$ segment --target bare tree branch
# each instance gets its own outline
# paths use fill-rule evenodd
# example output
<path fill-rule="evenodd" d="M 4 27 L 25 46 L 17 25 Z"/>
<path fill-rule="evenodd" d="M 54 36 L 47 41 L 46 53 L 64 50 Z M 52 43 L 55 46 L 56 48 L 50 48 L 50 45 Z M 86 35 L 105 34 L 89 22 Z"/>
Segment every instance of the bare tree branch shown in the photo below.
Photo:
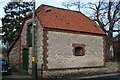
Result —
<path fill-rule="evenodd" d="M 117 1 L 115 0 L 110 0 L 107 2 L 105 2 L 101 0 L 98 1 L 100 2 L 96 3 L 87 3 L 85 8 L 87 8 L 91 10 L 92 15 L 90 15 L 94 21 L 96 21 L 102 29 L 104 31 L 107 33 L 106 40 L 106 44 L 108 45 L 104 46 L 107 48 L 104 50 L 108 51 L 105 53 L 110 53 L 109 51 L 110 47 L 112 44 L 113 40 L 113 36 L 114 32 L 120 32 L 119 28 L 117 30 L 116 26 L 117 26 L 119 27 L 120 21 L 119 22 L 120 18 L 120 1 L 115 2 Z M 74 6 L 77 6 L 75 7 L 79 8 L 82 6 L 79 6 L 78 2 L 74 2 Z M 71 6 L 73 6 L 72 4 Z"/>
<path fill-rule="evenodd" d="M 71 9 L 68 7 L 71 7 L 71 4 L 64 2 L 61 4 L 66 7 L 67 9 Z"/>
<path fill-rule="evenodd" d="M 120 11 L 120 1 L 119 1 L 115 8 L 113 15 L 113 20 L 116 16 Z"/>
<path fill-rule="evenodd" d="M 120 20 L 120 16 L 119 18 L 115 19 L 114 22 L 116 22 Z"/>
<path fill-rule="evenodd" d="M 96 11 L 96 9 L 90 6 L 91 7 L 87 7 L 89 8 L 95 11 Z"/>
<path fill-rule="evenodd" d="M 106 26 L 110 23 L 108 22 L 104 25 Z"/>
<path fill-rule="evenodd" d="M 111 21 L 111 7 L 113 2 L 112 2 L 109 0 L 108 11 L 108 19 L 110 23 Z"/>
<path fill-rule="evenodd" d="M 120 30 L 111 30 L 114 32 L 119 32 Z"/>

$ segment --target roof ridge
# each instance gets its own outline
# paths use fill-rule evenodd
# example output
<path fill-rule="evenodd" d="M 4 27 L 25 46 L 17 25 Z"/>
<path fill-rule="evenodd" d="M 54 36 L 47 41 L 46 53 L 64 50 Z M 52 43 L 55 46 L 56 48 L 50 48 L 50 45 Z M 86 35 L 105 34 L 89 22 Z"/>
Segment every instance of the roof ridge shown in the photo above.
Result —
<path fill-rule="evenodd" d="M 81 11 L 78 11 L 67 9 L 59 7 L 51 6 L 52 5 L 41 4 L 37 9 L 41 7 L 46 6 L 59 9 L 68 11 L 73 12 L 82 13 L 84 15 Z M 85 16 L 87 17 L 86 14 Z M 88 16 L 88 18 L 89 18 L 89 17 Z"/>
<path fill-rule="evenodd" d="M 98 25 L 91 19 L 80 11 L 73 10 L 62 8 L 49 5 L 45 4 L 41 4 L 36 10 L 37 12 L 38 9 L 44 7 L 42 6 L 46 6 L 54 8 L 63 10 L 73 12 L 79 13 L 86 17 L 87 18 L 97 26 L 100 27 L 99 25 Z"/>

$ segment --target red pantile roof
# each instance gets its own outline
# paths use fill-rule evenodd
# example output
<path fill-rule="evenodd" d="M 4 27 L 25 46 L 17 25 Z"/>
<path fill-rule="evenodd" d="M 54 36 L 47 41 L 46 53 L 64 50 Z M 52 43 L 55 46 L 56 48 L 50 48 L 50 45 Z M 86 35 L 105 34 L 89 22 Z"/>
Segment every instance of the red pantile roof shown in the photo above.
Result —
<path fill-rule="evenodd" d="M 103 34 L 105 34 L 105 32 L 94 22 L 83 14 L 81 12 L 68 10 L 64 9 L 51 6 L 46 5 L 42 5 L 36 10 L 38 18 L 40 21 L 43 27 L 51 28 L 60 29 L 67 30 L 78 31 L 90 33 Z"/>

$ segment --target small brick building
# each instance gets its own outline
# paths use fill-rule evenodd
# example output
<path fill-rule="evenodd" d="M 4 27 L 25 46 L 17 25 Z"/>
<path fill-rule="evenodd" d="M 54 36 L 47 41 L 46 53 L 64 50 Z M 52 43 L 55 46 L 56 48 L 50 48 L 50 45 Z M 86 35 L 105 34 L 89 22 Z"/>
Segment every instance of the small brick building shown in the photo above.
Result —
<path fill-rule="evenodd" d="M 44 70 L 64 69 L 75 69 L 86 68 L 99 67 L 104 66 L 104 42 L 105 32 L 94 22 L 83 14 L 81 12 L 68 10 L 51 6 L 46 5 L 42 5 L 36 9 L 36 34 L 36 40 L 38 68 L 42 67 L 41 66 L 41 64 L 43 64 Z M 28 15 L 25 20 L 21 31 L 21 35 L 16 41 L 9 51 L 9 60 L 11 64 L 15 66 L 22 67 L 23 69 L 27 69 L 27 70 L 32 68 L 31 63 L 33 62 L 31 61 L 32 55 L 32 39 L 33 41 L 32 34 L 32 25 L 31 27 L 32 19 L 32 15 Z"/>

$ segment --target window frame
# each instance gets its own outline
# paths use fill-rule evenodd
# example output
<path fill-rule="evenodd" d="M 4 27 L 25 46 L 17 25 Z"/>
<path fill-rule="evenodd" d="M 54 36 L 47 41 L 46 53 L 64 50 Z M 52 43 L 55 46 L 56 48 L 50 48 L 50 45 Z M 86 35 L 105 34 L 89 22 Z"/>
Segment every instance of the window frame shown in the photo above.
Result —
<path fill-rule="evenodd" d="M 28 38 L 27 39 L 29 48 L 30 47 L 32 47 L 32 24 L 28 24 L 30 25 L 26 25 L 28 26 L 27 31 L 27 36 Z"/>
<path fill-rule="evenodd" d="M 74 43 L 73 45 L 72 43 L 73 49 L 73 55 L 78 56 L 84 56 L 85 54 L 85 44 L 78 44 Z M 82 49 L 82 53 L 78 54 L 76 54 L 76 50 L 77 48 L 81 48 Z"/>

